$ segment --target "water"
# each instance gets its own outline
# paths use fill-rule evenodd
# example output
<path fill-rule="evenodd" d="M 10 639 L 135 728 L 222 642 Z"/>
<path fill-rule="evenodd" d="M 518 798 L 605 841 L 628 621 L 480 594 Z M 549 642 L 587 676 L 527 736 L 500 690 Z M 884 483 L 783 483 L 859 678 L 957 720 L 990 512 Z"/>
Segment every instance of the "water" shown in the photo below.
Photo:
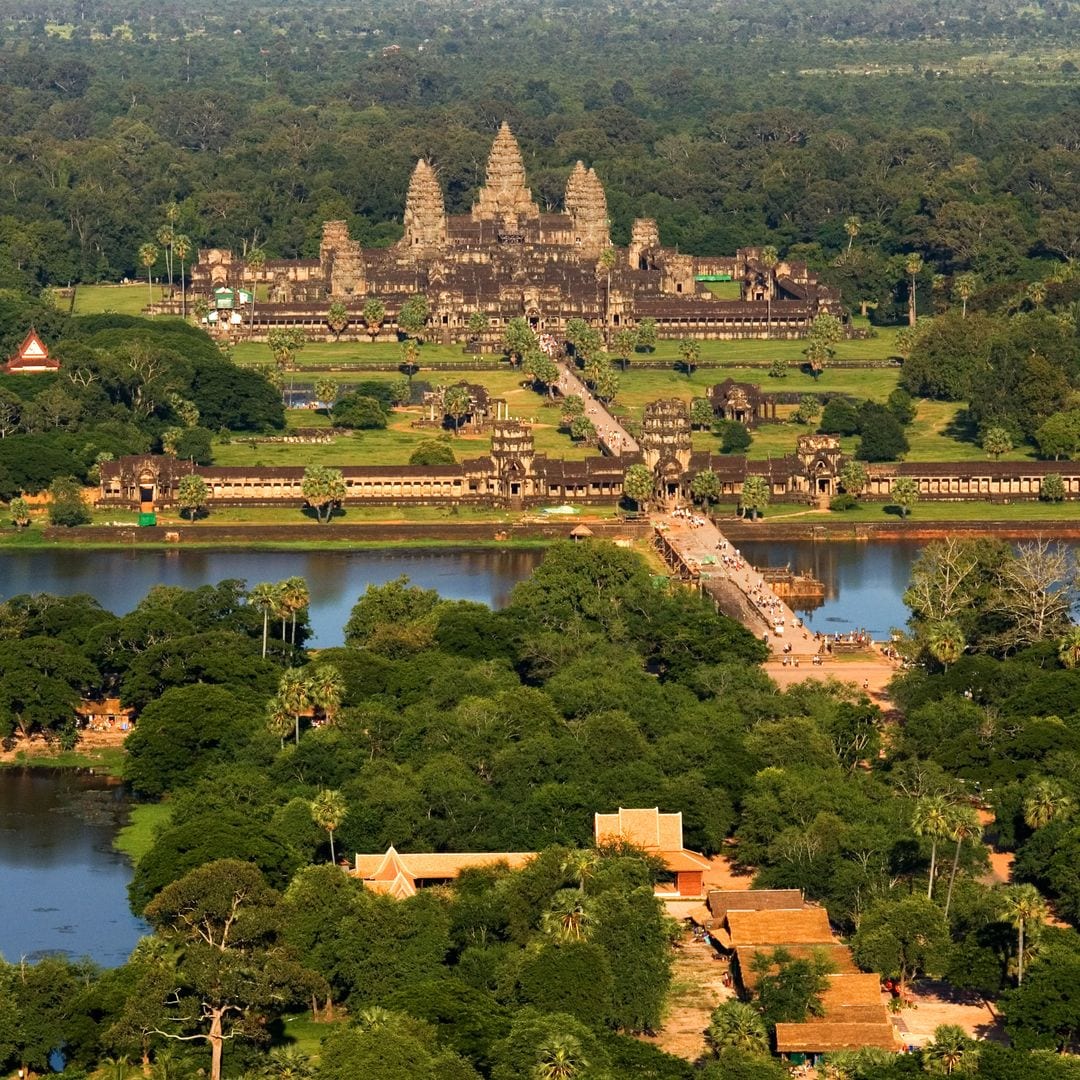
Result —
<path fill-rule="evenodd" d="M 756 567 L 790 567 L 793 571 L 811 574 L 825 584 L 825 602 L 813 609 L 793 605 L 809 628 L 826 633 L 865 628 L 878 640 L 887 638 L 891 629 L 905 626 L 909 613 L 901 598 L 909 582 L 911 569 L 926 542 L 896 541 L 878 543 L 794 541 L 790 542 L 746 541 L 738 545 L 745 557 Z"/>
<path fill-rule="evenodd" d="M 543 551 L 478 549 L 447 551 L 300 551 L 260 552 L 227 549 L 214 551 L 186 550 L 112 550 L 7 552 L 0 554 L 0 600 L 22 593 L 91 594 L 107 609 L 122 615 L 133 609 L 154 584 L 167 584 L 190 588 L 231 578 L 244 579 L 251 585 L 261 581 L 278 581 L 294 575 L 306 579 L 311 598 L 310 618 L 315 635 L 312 645 L 324 648 L 343 644 L 343 628 L 351 609 L 368 584 L 382 584 L 405 573 L 418 586 L 436 590 L 445 598 L 478 601 L 496 608 L 506 605 L 512 585 L 528 577 L 543 557 Z"/>
<path fill-rule="evenodd" d="M 75 958 L 87 956 L 105 967 L 123 963 L 147 927 L 129 911 L 126 889 L 132 870 L 126 857 L 112 850 L 113 837 L 126 818 L 127 801 L 121 784 L 85 770 L 14 768 L 0 771 L 0 895 L 4 899 L 5 918 L 0 921 L 0 953 L 8 962 L 33 961 L 49 953 L 62 953 Z"/>
<path fill-rule="evenodd" d="M 825 602 L 815 607 L 793 606 L 810 629 L 826 633 L 861 628 L 869 630 L 876 640 L 887 639 L 892 628 L 905 628 L 910 613 L 901 598 L 909 583 L 912 567 L 926 541 L 853 542 L 849 541 L 747 541 L 738 545 L 746 558 L 757 567 L 790 567 L 793 571 L 811 574 L 825 584 Z M 1065 544 L 1071 548 L 1076 555 L 1076 545 Z"/>

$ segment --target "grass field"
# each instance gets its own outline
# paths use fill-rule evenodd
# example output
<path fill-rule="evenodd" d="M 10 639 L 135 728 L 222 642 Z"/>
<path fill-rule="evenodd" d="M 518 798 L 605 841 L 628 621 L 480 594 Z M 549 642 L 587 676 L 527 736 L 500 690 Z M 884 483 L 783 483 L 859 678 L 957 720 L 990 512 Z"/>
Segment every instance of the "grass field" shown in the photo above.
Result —
<path fill-rule="evenodd" d="M 993 522 L 1064 521 L 1075 522 L 1077 515 L 1076 503 L 1052 503 L 1035 500 L 1006 504 L 994 504 L 984 501 L 942 501 L 917 503 L 905 520 L 917 524 L 921 522 L 951 522 L 984 521 Z M 898 508 L 884 502 L 863 502 L 853 510 L 840 512 L 808 510 L 806 504 L 775 504 L 768 507 L 761 520 L 767 522 L 790 520 L 811 526 L 817 520 L 830 523 L 845 522 L 897 522 L 901 520 Z M 724 516 L 735 517 L 737 508 L 734 504 L 727 502 L 718 505 L 715 509 L 722 530 Z"/>
<path fill-rule="evenodd" d="M 115 849 L 127 855 L 133 865 L 138 863 L 151 847 L 158 832 L 167 826 L 172 814 L 172 807 L 167 803 L 142 803 L 132 807 L 129 818 L 129 823 L 118 832 L 112 845 Z"/>
<path fill-rule="evenodd" d="M 118 285 L 80 285 L 76 287 L 74 314 L 79 315 L 110 313 L 140 315 L 149 302 L 150 293 L 144 280 L 142 284 Z M 66 311 L 70 302 L 68 298 L 57 295 L 57 304 Z M 156 285 L 153 290 L 153 297 L 155 301 L 161 300 L 163 290 Z"/>

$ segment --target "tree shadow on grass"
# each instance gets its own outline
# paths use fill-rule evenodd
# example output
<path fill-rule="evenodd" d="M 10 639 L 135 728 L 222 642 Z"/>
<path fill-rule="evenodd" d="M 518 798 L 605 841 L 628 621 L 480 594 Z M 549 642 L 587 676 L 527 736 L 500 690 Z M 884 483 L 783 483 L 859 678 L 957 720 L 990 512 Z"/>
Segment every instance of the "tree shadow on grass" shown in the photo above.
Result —
<path fill-rule="evenodd" d="M 946 437 L 956 441 L 973 445 L 978 445 L 978 428 L 968 409 L 964 408 L 957 411 L 953 418 L 942 428 L 942 434 Z"/>

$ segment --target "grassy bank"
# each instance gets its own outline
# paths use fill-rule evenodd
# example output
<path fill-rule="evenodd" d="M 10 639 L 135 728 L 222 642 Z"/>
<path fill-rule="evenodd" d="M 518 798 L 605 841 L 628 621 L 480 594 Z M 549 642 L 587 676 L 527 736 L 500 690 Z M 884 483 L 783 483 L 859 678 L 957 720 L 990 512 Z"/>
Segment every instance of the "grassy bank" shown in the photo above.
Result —
<path fill-rule="evenodd" d="M 50 749 L 46 744 L 35 742 L 30 748 L 16 750 L 13 754 L 0 756 L 0 768 L 25 767 L 86 768 L 118 777 L 122 776 L 125 753 L 121 747 L 96 747 L 67 751 Z"/>
<path fill-rule="evenodd" d="M 128 856 L 133 864 L 137 864 L 151 847 L 158 832 L 167 826 L 172 814 L 172 807 L 167 803 L 144 803 L 132 806 L 129 818 L 129 823 L 120 830 L 113 841 L 113 848 Z"/>

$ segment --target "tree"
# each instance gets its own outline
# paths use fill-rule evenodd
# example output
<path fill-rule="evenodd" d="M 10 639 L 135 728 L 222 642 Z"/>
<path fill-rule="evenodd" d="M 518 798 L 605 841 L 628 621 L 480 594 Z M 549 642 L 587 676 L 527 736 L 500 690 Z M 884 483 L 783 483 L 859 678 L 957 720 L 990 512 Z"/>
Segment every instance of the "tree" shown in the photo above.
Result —
<path fill-rule="evenodd" d="M 527 321 L 522 317 L 518 316 L 509 320 L 503 334 L 503 347 L 512 363 L 522 364 L 526 356 L 531 352 L 537 351 L 537 339 Z"/>
<path fill-rule="evenodd" d="M 158 260 L 160 254 L 159 250 L 155 244 L 148 242 L 141 245 L 138 250 L 138 259 L 145 269 L 147 274 L 149 303 L 153 303 L 152 281 L 151 270 Z"/>
<path fill-rule="evenodd" d="M 177 945 L 176 974 L 179 984 L 168 1001 L 174 1012 L 169 1018 L 180 1030 L 158 1030 L 164 1037 L 186 1041 L 205 1041 L 211 1049 L 210 1080 L 221 1080 L 224 1042 L 257 1034 L 265 1022 L 264 1014 L 306 999 L 314 989 L 323 987 L 323 980 L 302 968 L 288 950 L 279 944 L 279 897 L 256 867 L 231 858 L 202 865 L 166 887 L 146 908 L 146 918 L 162 938 Z"/>
<path fill-rule="evenodd" d="M 757 519 L 758 515 L 766 509 L 770 501 L 771 495 L 770 486 L 766 478 L 759 475 L 746 476 L 740 497 L 740 506 L 744 515 L 748 512 L 752 521 Z"/>
<path fill-rule="evenodd" d="M 779 255 L 775 246 L 767 245 L 761 249 L 760 261 L 765 271 L 767 307 L 767 337 L 771 338 L 772 334 L 771 325 L 771 310 L 775 281 L 775 269 L 779 262 Z"/>
<path fill-rule="evenodd" d="M 386 307 L 384 303 L 376 298 L 370 298 L 365 301 L 361 311 L 361 317 L 369 334 L 375 337 L 382 325 L 386 315 Z"/>
<path fill-rule="evenodd" d="M 700 343 L 693 339 L 682 338 L 678 346 L 681 364 L 688 377 L 692 376 L 697 367 L 700 356 Z"/>
<path fill-rule="evenodd" d="M 446 442 L 441 439 L 425 439 L 418 444 L 410 456 L 409 463 L 413 465 L 435 466 L 440 465 L 451 465 L 455 463 L 455 457 L 452 447 Z"/>
<path fill-rule="evenodd" d="M 308 607 L 310 602 L 310 594 L 305 580 L 298 576 L 293 576 L 284 580 L 279 587 L 279 603 L 283 620 L 282 635 L 284 641 L 284 620 L 287 615 L 291 621 L 290 644 L 296 646 L 296 629 L 297 615 Z"/>
<path fill-rule="evenodd" d="M 81 485 L 71 476 L 55 478 L 49 486 L 49 519 L 52 526 L 72 527 L 89 523 L 92 519 L 89 509 L 83 498 Z"/>
<path fill-rule="evenodd" d="M 966 320 L 968 302 L 974 294 L 977 286 L 976 277 L 970 273 L 957 275 L 953 284 L 954 295 L 960 300 L 962 305 L 961 318 Z"/>
<path fill-rule="evenodd" d="M 691 400 L 690 413 L 690 421 L 692 426 L 699 429 L 707 429 L 711 427 L 715 419 L 714 409 L 708 398 L 696 397 Z"/>
<path fill-rule="evenodd" d="M 788 362 L 780 358 L 776 358 L 771 361 L 768 373 L 768 377 L 779 379 L 786 378 L 788 374 Z"/>
<path fill-rule="evenodd" d="M 1028 979 L 1016 988 L 1002 994 L 1001 1007 L 1006 1022 L 1005 1026 L 1012 1045 L 1017 1051 L 1029 1051 L 1034 1049 L 1055 1050 L 1062 1054 L 1072 1054 L 1080 1033 L 1080 960 L 1072 949 L 1052 950 L 1033 968 Z M 1037 1060 L 1036 1055 L 1025 1053 L 1022 1058 L 1025 1063 Z"/>
<path fill-rule="evenodd" d="M 253 337 L 258 275 L 265 265 L 266 259 L 265 249 L 254 247 L 246 254 L 245 268 L 251 272 L 251 284 L 248 337 Z M 303 332 L 297 330 L 293 333 L 299 333 L 302 339 Z"/>
<path fill-rule="evenodd" d="M 311 805 L 311 811 L 313 822 L 328 833 L 330 846 L 330 863 L 335 864 L 334 839 L 334 833 L 348 813 L 347 803 L 339 790 L 324 789 L 317 794 Z"/>
<path fill-rule="evenodd" d="M 541 927 L 544 933 L 561 942 L 579 942 L 588 940 L 593 919 L 591 908 L 585 896 L 578 890 L 564 890 L 557 891 L 552 899 L 550 907 L 541 917 Z"/>
<path fill-rule="evenodd" d="M 553 397 L 560 373 L 559 364 L 538 348 L 533 347 L 527 350 L 521 362 L 522 369 L 533 378 L 536 383 L 544 386 L 549 397 Z"/>
<path fill-rule="evenodd" d="M 946 672 L 951 664 L 956 663 L 964 653 L 966 645 L 961 628 L 955 621 L 945 620 L 928 626 L 926 637 L 928 650 L 935 660 L 942 664 Z"/>
<path fill-rule="evenodd" d="M 209 487 L 204 479 L 196 473 L 189 473 L 181 478 L 177 487 L 177 500 L 182 512 L 186 511 L 193 521 L 198 511 L 205 506 L 209 495 Z"/>
<path fill-rule="evenodd" d="M 861 227 L 861 222 L 859 217 L 855 215 L 851 215 L 845 219 L 844 226 L 844 230 L 848 237 L 847 252 L 850 254 L 854 240 L 859 234 Z"/>
<path fill-rule="evenodd" d="M 1013 449 L 1012 439 L 1008 431 L 1002 427 L 994 426 L 986 429 L 982 436 L 982 446 L 988 456 L 992 456 L 997 461 L 1002 454 L 1007 453 Z"/>
<path fill-rule="evenodd" d="M 800 400 L 797 410 L 794 415 L 794 420 L 800 424 L 809 424 L 821 414 L 821 405 L 817 398 L 813 395 L 803 395 Z"/>
<path fill-rule="evenodd" d="M 948 834 L 950 807 L 941 795 L 927 795 L 919 799 L 916 803 L 912 817 L 912 827 L 916 837 L 929 836 L 931 840 L 931 856 L 927 894 L 928 899 L 932 897 L 936 868 L 937 842 Z"/>
<path fill-rule="evenodd" d="M 900 508 L 902 517 L 907 517 L 913 507 L 919 500 L 919 491 L 915 481 L 908 477 L 898 477 L 892 485 L 891 495 L 896 504 Z"/>
<path fill-rule="evenodd" d="M 259 583 L 252 588 L 248 595 L 248 602 L 263 615 L 262 658 L 266 658 L 268 641 L 268 627 L 271 614 L 277 617 L 284 609 L 280 586 L 270 583 Z"/>
<path fill-rule="evenodd" d="M 23 528 L 29 525 L 31 518 L 29 505 L 25 499 L 18 497 L 12 499 L 9 505 L 9 511 L 11 515 L 13 524 L 19 528 Z"/>
<path fill-rule="evenodd" d="M 821 997 L 828 985 L 827 977 L 833 968 L 826 954 L 819 951 L 806 958 L 797 958 L 781 947 L 770 951 L 760 950 L 753 957 L 751 967 L 757 976 L 756 995 L 758 1008 L 768 1026 L 789 1022 L 801 1023 L 811 1016 L 823 1016 Z"/>
<path fill-rule="evenodd" d="M 1055 460 L 1073 458 L 1080 449 L 1080 409 L 1071 409 L 1054 413 L 1035 431 L 1035 439 L 1042 457 Z"/>
<path fill-rule="evenodd" d="M 354 389 L 341 397 L 329 412 L 334 425 L 347 428 L 362 430 L 381 430 L 386 428 L 388 423 L 388 408 L 380 400 Z"/>
<path fill-rule="evenodd" d="M 186 286 L 186 261 L 193 249 L 191 238 L 184 234 L 176 234 L 173 239 L 173 252 L 180 262 L 180 277 L 182 296 L 182 318 L 186 319 L 187 315 Z"/>
<path fill-rule="evenodd" d="M 1005 917 L 1017 931 L 1017 985 L 1022 986 L 1024 977 L 1025 947 L 1026 932 L 1029 926 L 1041 924 L 1047 916 L 1048 912 L 1045 902 L 1035 886 L 1028 884 L 1020 884 L 1010 887 L 1006 894 L 1005 907 Z"/>
<path fill-rule="evenodd" d="M 865 467 L 859 461 L 847 460 L 841 467 L 838 478 L 841 486 L 845 492 L 857 498 L 865 490 L 868 480 Z"/>
<path fill-rule="evenodd" d="M 336 723 L 344 692 L 344 683 L 339 669 L 331 664 L 317 664 L 308 677 L 308 690 L 312 704 L 322 713 L 324 723 L 331 726 Z"/>
<path fill-rule="evenodd" d="M 655 351 L 657 340 L 657 327 L 655 319 L 646 317 L 640 320 L 637 325 L 636 332 L 636 348 L 649 353 Z"/>
<path fill-rule="evenodd" d="M 644 465 L 639 463 L 630 466 L 626 471 L 623 482 L 623 493 L 637 505 L 640 510 L 645 510 L 654 490 L 654 478 L 652 472 Z"/>
<path fill-rule="evenodd" d="M 480 339 L 488 329 L 490 320 L 486 313 L 479 311 L 474 311 L 469 314 L 467 325 L 470 336 L 474 339 Z"/>
<path fill-rule="evenodd" d="M 587 417 L 582 414 L 573 418 L 569 428 L 571 437 L 575 440 L 582 440 L 588 442 L 592 442 L 596 437 L 597 433 L 596 428 L 592 421 Z"/>
<path fill-rule="evenodd" d="M 932 1040 L 923 1047 L 921 1054 L 927 1072 L 949 1075 L 974 1073 L 977 1069 L 978 1047 L 967 1035 L 963 1028 L 957 1025 L 939 1025 L 934 1031 Z"/>
<path fill-rule="evenodd" d="M 927 898 L 915 895 L 898 900 L 882 900 L 870 907 L 863 916 L 852 942 L 855 961 L 863 970 L 880 972 L 884 976 L 898 980 L 902 987 L 918 974 L 941 975 L 947 963 L 951 943 L 948 925 L 939 907 Z"/>
<path fill-rule="evenodd" d="M 722 1050 L 732 1049 L 751 1054 L 767 1054 L 769 1050 L 768 1028 L 759 1012 L 750 1004 L 734 999 L 729 999 L 718 1006 L 711 1015 L 706 1038 L 715 1053 L 719 1054 Z"/>
<path fill-rule="evenodd" d="M 326 316 L 327 325 L 335 335 L 335 339 L 339 339 L 341 334 L 347 327 L 349 323 L 349 315 L 347 306 L 341 300 L 335 300 L 329 305 Z"/>
<path fill-rule="evenodd" d="M 999 568 L 997 584 L 990 601 L 992 608 L 1012 625 L 1000 637 L 1005 646 L 1021 647 L 1056 638 L 1065 632 L 1069 625 L 1071 571 L 1068 551 L 1060 544 L 1053 545 L 1041 539 L 1030 543 L 1019 545 L 1014 558 L 1005 559 Z"/>
<path fill-rule="evenodd" d="M 533 1080 L 577 1080 L 590 1065 L 584 1054 L 580 1041 L 571 1034 L 552 1035 L 537 1048 L 537 1062 L 533 1071 Z"/>
<path fill-rule="evenodd" d="M 328 412 L 333 409 L 339 390 L 339 385 L 335 380 L 327 378 L 319 378 L 314 385 L 315 400 Z"/>
<path fill-rule="evenodd" d="M 710 469 L 704 469 L 696 473 L 691 482 L 691 495 L 700 502 L 707 504 L 714 502 L 719 498 L 721 488 L 719 479 L 716 473 Z"/>
<path fill-rule="evenodd" d="M 1074 670 L 1080 667 L 1080 626 L 1075 625 L 1070 627 L 1068 631 L 1059 643 L 1058 656 L 1063 666 L 1070 670 Z"/>
<path fill-rule="evenodd" d="M 305 468 L 302 484 L 302 494 L 308 505 L 314 509 L 319 523 L 329 522 L 335 508 L 343 502 L 346 494 L 346 486 L 341 471 L 324 466 L 316 465 Z"/>
<path fill-rule="evenodd" d="M 808 335 L 808 346 L 804 351 L 810 365 L 812 374 L 816 377 L 820 376 L 825 364 L 834 354 L 833 345 L 843 337 L 844 329 L 843 324 L 839 318 L 827 312 L 821 312 L 813 320 Z"/>
<path fill-rule="evenodd" d="M 947 891 L 944 913 L 947 920 L 949 914 L 962 846 L 967 841 L 980 841 L 982 834 L 982 828 L 976 811 L 971 806 L 955 806 L 950 808 L 948 824 L 948 835 L 955 843 L 955 847 Z"/>
<path fill-rule="evenodd" d="M 631 329 L 623 327 L 613 335 L 613 353 L 618 358 L 621 368 L 625 372 L 630 362 L 630 358 L 637 344 L 637 334 Z"/>
<path fill-rule="evenodd" d="M 916 280 L 924 267 L 923 261 L 920 255 L 913 253 L 904 258 L 904 269 L 909 279 L 908 316 L 909 326 L 915 327 L 917 320 L 916 295 Z"/>
<path fill-rule="evenodd" d="M 276 363 L 280 369 L 286 369 L 292 361 L 294 355 L 306 345 L 306 338 L 303 330 L 298 327 L 273 327 L 268 331 L 266 340 Z"/>
<path fill-rule="evenodd" d="M 291 668 L 282 673 L 278 686 L 277 699 L 285 710 L 293 717 L 294 727 L 294 742 L 298 747 L 300 739 L 300 724 L 301 716 L 308 712 L 312 705 L 310 686 L 304 674 L 298 669 Z"/>
<path fill-rule="evenodd" d="M 423 294 L 415 294 L 405 301 L 399 312 L 397 322 L 398 329 L 407 336 L 419 339 L 423 339 L 430 311 L 429 300 Z"/>
<path fill-rule="evenodd" d="M 1023 815 L 1025 824 L 1031 829 L 1036 830 L 1043 828 L 1055 821 L 1068 819 L 1072 814 L 1075 807 L 1074 801 L 1057 781 L 1049 778 L 1039 778 L 1033 782 L 1023 802 Z"/>
<path fill-rule="evenodd" d="M 453 422 L 455 435 L 460 435 L 460 422 L 470 412 L 472 401 L 468 387 L 463 384 L 457 384 L 446 388 L 443 397 L 443 411 Z"/>
<path fill-rule="evenodd" d="M 721 453 L 743 453 L 750 447 L 752 440 L 750 431 L 745 425 L 733 420 L 718 420 L 713 427 L 714 433 L 719 436 Z"/>

